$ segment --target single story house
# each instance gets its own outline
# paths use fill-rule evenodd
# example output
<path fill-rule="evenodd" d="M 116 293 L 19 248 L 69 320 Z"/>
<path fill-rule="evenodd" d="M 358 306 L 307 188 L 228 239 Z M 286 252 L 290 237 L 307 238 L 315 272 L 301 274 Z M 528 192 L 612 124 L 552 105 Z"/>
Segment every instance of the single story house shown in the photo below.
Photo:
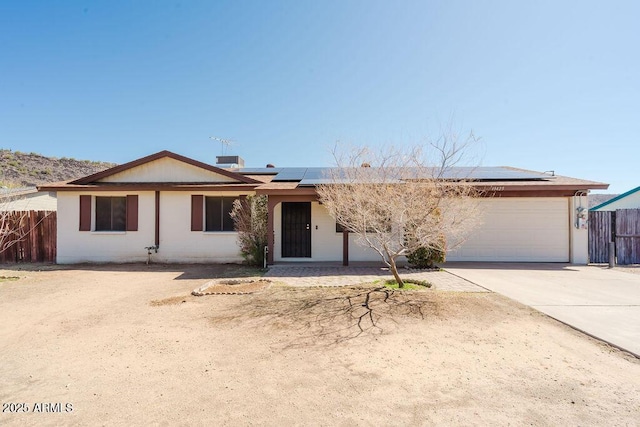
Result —
<path fill-rule="evenodd" d="M 619 209 L 640 209 L 640 187 L 636 187 L 636 188 L 612 198 L 591 208 L 590 211 L 615 211 Z"/>
<path fill-rule="evenodd" d="M 159 250 L 151 256 L 154 262 L 238 262 L 242 260 L 229 214 L 234 199 L 249 195 L 263 194 L 268 196 L 268 259 L 270 263 L 289 261 L 379 261 L 378 255 L 371 250 L 356 245 L 352 236 L 339 230 L 334 220 L 318 200 L 315 185 L 322 181 L 323 168 L 246 168 L 238 156 L 220 156 L 215 166 L 167 151 L 163 151 L 80 179 L 41 186 L 39 190 L 57 192 L 58 232 L 57 263 L 99 262 L 133 262 L 147 260 L 147 247 L 156 246 Z M 474 170 L 472 178 L 477 186 L 491 196 L 480 199 L 483 215 L 482 222 L 462 247 L 447 255 L 448 260 L 588 263 L 587 230 L 578 220 L 587 203 L 586 196 L 590 189 L 606 189 L 608 184 L 506 167 L 482 167 Z"/>

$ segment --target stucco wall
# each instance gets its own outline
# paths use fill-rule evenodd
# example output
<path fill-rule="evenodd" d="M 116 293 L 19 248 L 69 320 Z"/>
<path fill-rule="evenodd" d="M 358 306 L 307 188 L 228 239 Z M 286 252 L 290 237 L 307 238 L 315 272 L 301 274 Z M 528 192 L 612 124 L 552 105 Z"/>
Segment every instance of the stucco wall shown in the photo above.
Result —
<path fill-rule="evenodd" d="M 125 196 L 130 193 L 139 195 L 138 231 L 112 232 L 79 231 L 79 195 L 88 193 L 78 193 L 62 192 L 58 193 L 58 221 L 57 225 L 58 237 L 57 262 L 61 264 L 87 262 L 143 262 L 147 260 L 147 252 L 144 248 L 155 243 L 155 192 L 151 191 L 141 192 L 101 192 L 99 196 Z M 158 253 L 152 253 L 152 262 L 214 262 L 218 263 L 242 261 L 236 241 L 237 232 L 217 232 L 191 231 L 191 192 L 160 192 L 160 247 Z M 196 192 L 208 196 L 239 196 L 234 193 Z M 92 231 L 95 227 L 95 199 L 92 199 Z"/>
<path fill-rule="evenodd" d="M 312 238 L 311 258 L 283 258 L 281 249 L 282 241 L 281 236 L 282 222 L 282 204 L 276 205 L 274 211 L 274 229 L 275 233 L 274 246 L 274 262 L 287 261 L 302 261 L 313 262 L 342 261 L 343 253 L 343 240 L 342 233 L 336 233 L 335 225 L 335 221 L 324 207 L 317 202 L 311 202 L 311 220 Z M 381 261 L 380 256 L 375 252 L 369 248 L 357 244 L 355 240 L 355 236 L 350 235 L 349 248 L 349 261 Z"/>
<path fill-rule="evenodd" d="M 117 182 L 121 183 L 134 182 L 234 182 L 232 178 L 219 174 L 170 158 L 162 158 L 107 177 L 98 182 Z"/>
<path fill-rule="evenodd" d="M 58 202 L 57 225 L 57 262 L 61 264 L 87 262 L 127 262 L 146 261 L 147 257 L 144 247 L 154 245 L 154 235 L 155 199 L 154 192 L 101 192 L 100 196 L 125 196 L 129 194 L 138 194 L 138 216 L 139 220 L 138 231 L 132 232 L 111 232 L 79 231 L 79 196 L 86 193 L 79 193 L 59 192 L 57 198 Z M 92 198 L 92 230 L 95 230 L 95 198 Z"/>
<path fill-rule="evenodd" d="M 571 247 L 570 262 L 574 264 L 586 264 L 589 262 L 588 247 L 588 226 L 585 225 L 584 228 L 577 228 L 577 207 L 588 208 L 587 196 L 569 198 L 569 217 L 570 237 Z"/>
<path fill-rule="evenodd" d="M 212 262 L 218 263 L 235 262 L 241 262 L 242 260 L 236 240 L 237 232 L 219 232 L 191 231 L 191 192 L 160 192 L 160 249 L 158 253 L 153 255 L 152 259 L 163 262 L 191 262 L 195 263 Z M 203 192 L 197 192 L 206 196 L 221 196 L 232 197 L 240 195 L 239 193 Z"/>
<path fill-rule="evenodd" d="M 10 198 L 0 201 L 0 211 L 29 211 L 33 210 L 38 211 L 54 211 L 57 209 L 56 194 L 52 192 L 35 192 L 13 199 Z"/>
<path fill-rule="evenodd" d="M 472 232 L 470 238 L 458 249 L 447 254 L 447 259 L 451 261 L 471 260 L 477 261 L 557 262 L 586 263 L 588 255 L 587 238 L 588 234 L 586 229 L 578 229 L 574 226 L 576 209 L 581 201 L 570 197 L 559 198 L 506 198 L 484 199 L 480 201 L 482 216 L 480 225 Z M 342 233 L 335 233 L 335 223 L 323 206 L 313 201 L 312 206 L 312 258 L 282 258 L 281 253 L 281 204 L 276 205 L 274 212 L 274 228 L 275 232 L 274 255 L 275 262 L 292 261 L 342 261 Z M 379 255 L 371 249 L 360 246 L 355 242 L 356 236 L 350 235 L 349 261 L 380 261 Z"/>

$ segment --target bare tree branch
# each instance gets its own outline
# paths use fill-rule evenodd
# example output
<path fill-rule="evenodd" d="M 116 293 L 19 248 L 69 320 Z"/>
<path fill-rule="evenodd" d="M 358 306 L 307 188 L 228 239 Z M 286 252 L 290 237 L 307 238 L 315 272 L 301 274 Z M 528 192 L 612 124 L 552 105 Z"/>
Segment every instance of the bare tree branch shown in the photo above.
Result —
<path fill-rule="evenodd" d="M 464 159 L 464 152 L 478 139 L 472 134 L 462 140 L 454 133 L 443 135 L 435 141 L 429 144 L 426 153 L 421 146 L 405 149 L 389 147 L 377 153 L 365 147 L 358 147 L 348 152 L 340 152 L 336 146 L 333 153 L 337 167 L 330 170 L 325 178 L 325 183 L 317 186 L 318 195 L 330 214 L 338 223 L 357 236 L 356 242 L 375 250 L 390 269 L 399 285 L 403 285 L 397 269 L 398 258 L 409 254 L 420 248 L 445 251 L 459 246 L 478 221 L 478 211 L 476 202 L 477 191 L 468 178 L 471 168 L 455 168 Z"/>

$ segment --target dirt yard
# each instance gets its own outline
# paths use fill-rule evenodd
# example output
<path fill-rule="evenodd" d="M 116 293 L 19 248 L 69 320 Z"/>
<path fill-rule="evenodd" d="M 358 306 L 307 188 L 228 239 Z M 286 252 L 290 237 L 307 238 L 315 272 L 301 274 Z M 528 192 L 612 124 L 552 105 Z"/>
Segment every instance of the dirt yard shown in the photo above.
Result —
<path fill-rule="evenodd" d="M 261 294 L 191 297 L 190 292 L 215 277 L 250 276 L 253 272 L 232 266 L 129 266 L 44 267 L 42 271 L 0 270 L 0 276 L 20 276 L 19 280 L 0 279 L 0 400 L 3 404 L 0 425 L 494 425 L 637 425 L 640 421 L 640 361 L 496 294 L 433 291 L 383 292 L 371 287 L 329 288 L 291 288 L 275 284 Z"/>

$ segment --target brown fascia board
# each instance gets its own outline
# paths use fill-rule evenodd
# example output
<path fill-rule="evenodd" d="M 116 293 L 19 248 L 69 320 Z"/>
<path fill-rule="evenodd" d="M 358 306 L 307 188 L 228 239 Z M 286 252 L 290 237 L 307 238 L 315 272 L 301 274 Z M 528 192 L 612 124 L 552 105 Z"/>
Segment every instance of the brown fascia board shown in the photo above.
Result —
<path fill-rule="evenodd" d="M 117 191 L 251 191 L 255 190 L 256 184 L 229 184 L 221 183 L 217 184 L 197 183 L 113 183 L 104 184 L 102 183 L 94 184 L 75 184 L 67 182 L 61 182 L 44 185 L 37 188 L 41 191 L 73 191 L 94 192 Z"/>
<path fill-rule="evenodd" d="M 246 184 L 259 184 L 260 182 L 249 177 L 204 163 L 166 150 L 120 165 L 102 171 L 85 177 L 70 181 L 70 184 L 86 185 L 107 177 L 162 158 L 167 157 L 216 173 L 229 177 Z"/>
<path fill-rule="evenodd" d="M 527 183 L 501 182 L 495 182 L 473 183 L 478 190 L 487 191 L 502 189 L 499 191 L 582 191 L 600 189 L 607 189 L 610 184 L 585 181 L 572 183 L 559 183 L 555 184 L 546 182 Z"/>
<path fill-rule="evenodd" d="M 571 179 L 571 182 L 564 183 L 549 181 L 520 182 L 508 181 L 482 182 L 469 182 L 468 184 L 476 187 L 486 197 L 498 197 L 502 196 L 515 197 L 566 197 L 574 195 L 577 191 L 586 191 L 592 189 L 607 189 L 609 184 L 587 181 Z M 282 185 L 264 184 L 256 188 L 256 194 L 273 195 L 309 195 L 316 194 L 315 187 L 311 186 L 307 187 L 292 186 L 296 183 L 286 183 L 290 185 Z"/>

